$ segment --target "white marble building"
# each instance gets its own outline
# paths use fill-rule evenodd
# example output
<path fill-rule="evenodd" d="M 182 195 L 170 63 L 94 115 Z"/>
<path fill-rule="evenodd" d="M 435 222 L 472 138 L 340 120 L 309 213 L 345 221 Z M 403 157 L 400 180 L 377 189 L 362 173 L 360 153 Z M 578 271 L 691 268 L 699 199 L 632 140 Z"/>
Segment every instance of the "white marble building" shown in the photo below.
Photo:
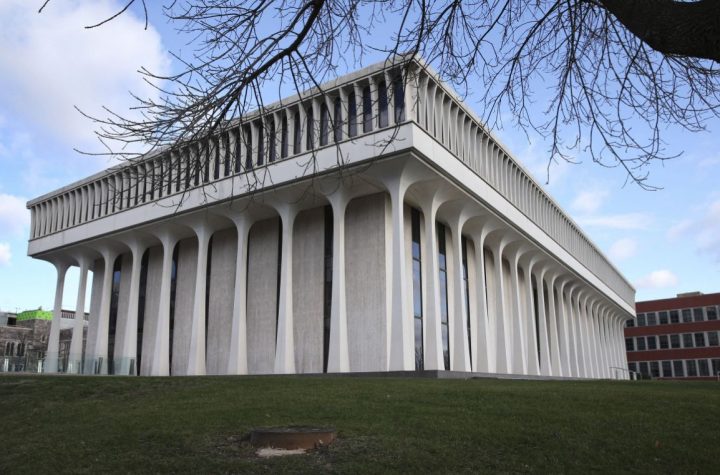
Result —
<path fill-rule="evenodd" d="M 63 281 L 69 266 L 80 267 L 76 330 L 71 344 L 69 372 L 170 375 L 351 372 L 427 370 L 593 378 L 626 378 L 622 322 L 634 314 L 634 288 L 429 67 L 415 61 L 406 64 L 377 64 L 323 85 L 322 90 L 284 99 L 206 139 L 114 167 L 28 202 L 33 218 L 28 254 L 54 264 L 57 270 L 55 313 L 45 367 L 56 371 Z M 91 291 L 90 318 L 86 350 L 81 347 L 85 292 Z M 93 272 L 92 289 L 87 289 L 88 272 Z"/>

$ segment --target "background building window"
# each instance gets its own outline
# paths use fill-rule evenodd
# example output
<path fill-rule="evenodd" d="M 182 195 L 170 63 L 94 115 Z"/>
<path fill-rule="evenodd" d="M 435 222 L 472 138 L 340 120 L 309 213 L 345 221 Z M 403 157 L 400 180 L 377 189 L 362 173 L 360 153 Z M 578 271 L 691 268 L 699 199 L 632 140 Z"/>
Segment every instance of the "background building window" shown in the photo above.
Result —
<path fill-rule="evenodd" d="M 713 306 L 709 306 L 711 307 L 706 307 L 707 320 L 717 320 L 718 316 L 717 311 L 717 307 Z"/>
<path fill-rule="evenodd" d="M 688 323 L 692 322 L 692 317 L 691 310 L 689 309 L 683 309 L 682 312 L 682 322 L 684 323 Z"/>
<path fill-rule="evenodd" d="M 676 310 L 671 310 L 670 313 L 670 323 L 679 323 L 679 312 Z"/>
<path fill-rule="evenodd" d="M 693 319 L 695 322 L 699 322 L 704 321 L 704 317 L 703 308 L 694 308 L 693 311 Z"/>
<path fill-rule="evenodd" d="M 644 377 L 648 377 L 650 374 L 648 362 L 640 362 L 639 365 L 639 371 Z"/>
<path fill-rule="evenodd" d="M 693 335 L 691 334 L 684 334 L 682 335 L 683 341 L 683 348 L 692 348 L 694 347 L 693 342 Z"/>
<path fill-rule="evenodd" d="M 677 334 L 669 335 L 670 339 L 671 348 L 676 349 L 681 348 L 680 340 L 680 336 Z"/>
<path fill-rule="evenodd" d="M 707 359 L 702 359 L 698 360 L 698 368 L 699 376 L 710 376 L 710 371 L 708 361 Z"/>
<path fill-rule="evenodd" d="M 668 336 L 666 335 L 661 335 L 658 337 L 659 343 L 659 348 L 662 349 L 668 349 L 669 347 Z"/>
<path fill-rule="evenodd" d="M 645 341 L 645 337 L 636 337 L 636 346 L 638 351 L 644 351 L 646 348 Z"/>
<path fill-rule="evenodd" d="M 667 324 L 668 322 L 668 312 L 664 311 L 658 313 L 659 324 Z"/>
<path fill-rule="evenodd" d="M 645 314 L 638 314 L 637 319 L 637 326 L 640 327 L 645 326 L 646 324 Z"/>
<path fill-rule="evenodd" d="M 704 333 L 700 332 L 694 334 L 694 339 L 695 347 L 703 347 L 705 346 L 705 342 Z"/>
<path fill-rule="evenodd" d="M 708 346 L 718 346 L 719 344 L 718 332 L 714 331 L 710 331 L 709 333 L 708 331 Z"/>
<path fill-rule="evenodd" d="M 693 377 L 697 376 L 697 368 L 696 361 L 694 360 L 686 360 L 687 376 L 689 377 Z"/>
<path fill-rule="evenodd" d="M 650 350 L 656 350 L 657 348 L 657 344 L 656 337 L 654 336 L 648 336 L 647 339 L 647 349 Z"/>
<path fill-rule="evenodd" d="M 652 361 L 654 362 L 650 362 L 650 368 L 651 376 L 654 378 L 659 378 L 660 376 L 660 371 L 659 362 L 657 361 Z"/>
<path fill-rule="evenodd" d="M 671 361 L 662 361 L 662 376 L 666 378 L 672 377 L 672 366 Z"/>
<path fill-rule="evenodd" d="M 627 351 L 634 351 L 634 342 L 633 338 L 625 338 L 626 350 Z"/>
<path fill-rule="evenodd" d="M 628 319 L 627 321 L 626 319 L 625 326 L 628 328 L 634 327 L 635 325 L 635 321 L 632 319 Z"/>
<path fill-rule="evenodd" d="M 685 377 L 683 361 L 681 360 L 674 360 L 673 363 L 674 377 Z"/>
<path fill-rule="evenodd" d="M 647 326 L 653 326 L 657 325 L 656 313 L 652 312 L 646 314 L 646 320 Z"/>

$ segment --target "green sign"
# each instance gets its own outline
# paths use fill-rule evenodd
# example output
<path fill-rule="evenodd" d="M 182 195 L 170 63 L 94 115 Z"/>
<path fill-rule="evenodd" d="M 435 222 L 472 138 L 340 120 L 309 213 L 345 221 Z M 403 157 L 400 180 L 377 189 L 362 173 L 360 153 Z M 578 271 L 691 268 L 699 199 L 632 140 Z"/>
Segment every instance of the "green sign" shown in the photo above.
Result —
<path fill-rule="evenodd" d="M 36 310 L 29 310 L 21 312 L 17 316 L 17 321 L 23 321 L 36 319 L 45 320 L 52 320 L 52 311 Z"/>

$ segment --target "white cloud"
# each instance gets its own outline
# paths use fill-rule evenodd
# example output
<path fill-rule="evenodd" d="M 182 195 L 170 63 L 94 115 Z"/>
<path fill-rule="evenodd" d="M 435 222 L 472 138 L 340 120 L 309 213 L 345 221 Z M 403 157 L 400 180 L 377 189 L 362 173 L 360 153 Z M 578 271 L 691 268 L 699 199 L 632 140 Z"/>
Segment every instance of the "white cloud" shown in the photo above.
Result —
<path fill-rule="evenodd" d="M 631 238 L 623 238 L 613 243 L 608 252 L 610 257 L 615 261 L 619 261 L 627 259 L 634 256 L 636 254 L 638 246 L 637 241 Z"/>
<path fill-rule="evenodd" d="M 720 263 L 720 199 L 716 199 L 709 203 L 697 217 L 686 219 L 678 223 L 669 229 L 667 235 L 670 240 L 677 241 L 683 239 L 694 245 L 700 253 L 708 255 L 715 261 Z"/>
<path fill-rule="evenodd" d="M 665 269 L 654 271 L 634 282 L 635 287 L 639 289 L 658 289 L 676 286 L 679 280 L 675 274 L 669 270 Z"/>
<path fill-rule="evenodd" d="M 9 235 L 19 235 L 23 233 L 30 222 L 30 217 L 29 210 L 26 209 L 26 201 L 24 198 L 12 195 L 0 193 L 0 235 L 8 236 Z"/>
<path fill-rule="evenodd" d="M 11 259 L 12 255 L 10 251 L 10 245 L 7 243 L 0 243 L 0 267 L 8 265 Z"/>
<path fill-rule="evenodd" d="M 0 110 L 0 114 L 7 116 L 20 116 L 73 146 L 85 147 L 92 138 L 94 125 L 73 109 L 75 105 L 90 113 L 101 113 L 101 105 L 124 113 L 133 102 L 128 91 L 132 91 L 142 97 L 157 97 L 159 93 L 144 82 L 136 71 L 142 66 L 161 74 L 168 72 L 170 63 L 159 34 L 152 26 L 144 31 L 144 21 L 129 11 L 99 28 L 87 30 L 83 27 L 108 17 L 123 7 L 115 0 L 99 0 L 92 2 L 51 2 L 42 14 L 37 14 L 37 5 L 26 0 L 4 0 L 0 5 Z"/>
<path fill-rule="evenodd" d="M 602 205 L 609 193 L 607 190 L 586 190 L 579 193 L 572 203 L 572 207 L 579 212 L 588 213 L 595 213 Z"/>
<path fill-rule="evenodd" d="M 646 214 L 640 213 L 623 213 L 625 214 L 605 215 L 589 216 L 578 218 L 579 224 L 589 227 L 598 227 L 615 229 L 630 230 L 645 229 L 649 227 L 652 222 L 652 218 Z"/>

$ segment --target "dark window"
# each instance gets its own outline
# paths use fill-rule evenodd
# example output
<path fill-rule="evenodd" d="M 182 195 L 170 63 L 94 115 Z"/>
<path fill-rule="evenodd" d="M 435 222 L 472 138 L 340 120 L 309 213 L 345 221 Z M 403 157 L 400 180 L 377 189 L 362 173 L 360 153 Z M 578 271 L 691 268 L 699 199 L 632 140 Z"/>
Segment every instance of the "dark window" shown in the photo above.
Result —
<path fill-rule="evenodd" d="M 348 136 L 353 137 L 357 135 L 357 104 L 355 92 L 351 92 L 348 96 Z"/>
<path fill-rule="evenodd" d="M 651 362 L 650 363 L 650 370 L 652 378 L 656 378 L 660 377 L 660 371 L 659 362 L 655 361 Z"/>
<path fill-rule="evenodd" d="M 692 314 L 690 309 L 683 309 L 682 312 L 682 319 L 683 323 L 687 323 L 692 322 Z"/>
<path fill-rule="evenodd" d="M 699 361 L 698 359 L 698 364 L 699 376 L 710 376 L 710 370 L 709 366 L 708 361 L 707 359 L 700 359 Z"/>
<path fill-rule="evenodd" d="M 446 242 L 445 237 L 445 227 L 442 223 L 437 223 L 436 231 L 437 230 L 439 261 L 440 308 L 441 310 L 441 331 L 443 352 L 444 366 L 446 370 L 450 370 L 450 354 L 449 339 L 448 316 L 447 274 Z"/>
<path fill-rule="evenodd" d="M 705 342 L 704 333 L 700 332 L 701 333 L 695 333 L 694 335 L 695 347 L 703 347 L 705 346 Z"/>
<path fill-rule="evenodd" d="M 650 350 L 656 350 L 657 348 L 657 344 L 656 337 L 654 336 L 648 336 L 647 339 L 647 349 Z"/>
<path fill-rule="evenodd" d="M 635 322 L 634 319 L 628 319 L 627 321 L 626 319 L 625 326 L 628 328 L 634 327 L 635 326 Z"/>
<path fill-rule="evenodd" d="M 668 335 L 661 335 L 658 337 L 659 341 L 659 347 L 662 349 L 668 349 L 669 347 Z"/>
<path fill-rule="evenodd" d="M 697 365 L 695 360 L 686 360 L 687 375 L 688 377 L 692 377 L 697 376 Z"/>
<path fill-rule="evenodd" d="M 332 301 L 332 281 L 333 259 L 333 236 L 334 220 L 332 206 L 325 206 L 324 233 L 324 303 L 323 336 L 324 348 L 323 355 L 324 367 L 323 371 L 327 373 L 330 341 Z"/>
<path fill-rule="evenodd" d="M 717 346 L 719 345 L 718 332 L 714 331 L 710 331 L 709 333 L 708 331 L 708 346 Z"/>
<path fill-rule="evenodd" d="M 414 325 L 415 359 L 415 369 L 419 371 L 424 369 L 423 323 L 422 302 L 422 276 L 420 222 L 420 212 L 416 209 L 412 207 L 411 214 L 412 261 L 413 269 L 413 303 Z"/>
<path fill-rule="evenodd" d="M 276 135 L 276 128 L 274 119 L 269 119 L 269 134 L 268 138 L 269 144 L 269 162 L 273 162 L 277 160 L 276 142 L 277 144 Z"/>
<path fill-rule="evenodd" d="M 310 105 L 306 111 L 306 125 L 307 129 L 306 138 L 306 150 L 312 150 L 314 147 L 314 142 L 315 138 L 314 134 L 315 130 L 314 113 L 312 105 Z"/>
<path fill-rule="evenodd" d="M 670 339 L 671 348 L 675 349 L 680 348 L 681 348 L 680 340 L 680 336 L 677 334 L 669 335 Z"/>
<path fill-rule="evenodd" d="M 663 324 L 663 325 L 668 323 L 668 312 L 664 311 L 658 313 L 659 320 L 659 324 Z"/>
<path fill-rule="evenodd" d="M 333 123 L 333 137 L 335 142 L 340 142 L 342 139 L 342 128 L 343 124 L 342 113 L 342 102 L 340 97 L 336 97 L 334 102 Z"/>
<path fill-rule="evenodd" d="M 672 365 L 671 361 L 662 361 L 662 376 L 666 378 L 672 377 Z"/>
<path fill-rule="evenodd" d="M 230 150 L 230 132 L 226 133 L 228 134 L 223 134 L 222 139 L 224 158 L 223 156 L 224 170 L 224 176 L 229 176 L 231 171 L 231 160 L 232 154 Z"/>
<path fill-rule="evenodd" d="M 405 119 L 405 103 L 404 90 L 403 85 L 402 78 L 399 74 L 393 81 L 394 117 L 395 123 L 402 123 Z"/>
<path fill-rule="evenodd" d="M 717 320 L 718 317 L 717 312 L 717 307 L 713 306 L 709 306 L 711 307 L 706 307 L 707 320 Z"/>
<path fill-rule="evenodd" d="M 626 350 L 627 351 L 634 351 L 634 342 L 633 338 L 625 338 Z"/>
<path fill-rule="evenodd" d="M 298 112 L 294 115 L 293 148 L 293 154 L 297 154 L 301 153 L 301 143 L 302 133 L 300 113 Z"/>
<path fill-rule="evenodd" d="M 286 158 L 289 153 L 289 140 L 288 125 L 287 116 L 283 115 L 281 127 L 282 128 L 281 133 L 281 158 Z"/>
<path fill-rule="evenodd" d="M 220 175 L 220 138 L 218 138 L 213 140 L 214 169 L 213 174 L 213 179 L 219 179 Z"/>
<path fill-rule="evenodd" d="M 235 173 L 239 173 L 241 170 L 241 165 L 242 161 L 241 156 L 241 139 L 242 133 L 241 135 L 240 129 L 235 129 L 234 135 L 235 139 L 234 149 L 233 154 L 234 152 L 234 169 Z"/>
<path fill-rule="evenodd" d="M 369 86 L 366 86 L 363 90 L 363 133 L 372 132 L 372 101 L 371 90 Z"/>
<path fill-rule="evenodd" d="M 683 347 L 686 348 L 693 348 L 693 335 L 691 334 L 684 334 L 682 335 L 683 341 Z"/>
<path fill-rule="evenodd" d="M 697 322 L 704 321 L 704 319 L 703 308 L 695 308 L 693 309 L 693 313 L 694 321 Z"/>
<path fill-rule="evenodd" d="M 647 377 L 650 375 L 649 366 L 647 362 L 643 362 L 639 363 L 639 371 L 643 376 Z"/>
<path fill-rule="evenodd" d="M 320 109 L 320 146 L 324 146 L 328 144 L 329 140 L 329 122 L 330 114 L 328 109 L 325 103 L 323 102 Z"/>
<path fill-rule="evenodd" d="M 388 127 L 388 93 L 386 83 L 383 81 L 381 81 L 378 86 L 378 103 L 379 109 L 378 124 L 379 128 Z"/>
<path fill-rule="evenodd" d="M 244 127 L 245 151 L 245 166 L 248 170 L 253 168 L 252 155 L 252 131 L 250 125 Z"/>
<path fill-rule="evenodd" d="M 716 376 L 720 374 L 720 359 L 712 359 L 712 375 Z"/>
<path fill-rule="evenodd" d="M 191 145 L 185 152 L 185 189 L 189 188 L 192 181 L 192 177 L 194 174 L 192 158 L 191 157 L 193 148 Z"/>
<path fill-rule="evenodd" d="M 645 338 L 643 337 L 636 337 L 636 347 L 638 351 L 644 351 L 646 348 L 645 342 Z"/>
<path fill-rule="evenodd" d="M 685 375 L 683 361 L 679 360 L 674 360 L 673 363 L 674 377 L 684 377 Z"/>
<path fill-rule="evenodd" d="M 646 318 L 647 326 L 653 326 L 657 325 L 656 313 L 652 312 L 646 314 Z"/>
<path fill-rule="evenodd" d="M 676 310 L 671 310 L 670 313 L 670 323 L 679 323 L 679 312 Z"/>
<path fill-rule="evenodd" d="M 628 365 L 628 369 L 632 372 L 637 372 L 637 364 L 634 362 L 629 362 Z"/>
<path fill-rule="evenodd" d="M 264 165 L 264 152 L 265 154 L 264 148 L 265 144 L 264 129 L 264 125 L 262 121 L 258 121 L 257 124 L 258 137 L 257 152 L 257 165 Z"/>
<path fill-rule="evenodd" d="M 638 314 L 637 319 L 637 325 L 638 327 L 642 327 L 646 325 L 646 323 L 645 314 Z"/>

